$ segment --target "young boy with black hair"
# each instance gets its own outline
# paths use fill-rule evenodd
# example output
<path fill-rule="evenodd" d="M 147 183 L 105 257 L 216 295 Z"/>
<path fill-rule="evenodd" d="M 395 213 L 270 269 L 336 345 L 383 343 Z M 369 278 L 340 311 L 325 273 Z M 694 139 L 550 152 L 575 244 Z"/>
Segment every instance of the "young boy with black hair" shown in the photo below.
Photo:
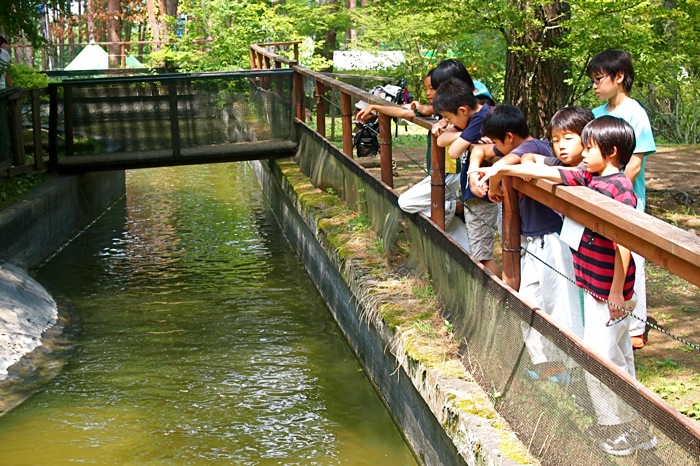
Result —
<path fill-rule="evenodd" d="M 467 234 L 469 241 L 471 255 L 493 273 L 498 275 L 498 268 L 494 258 L 494 247 L 495 233 L 498 223 L 499 209 L 498 205 L 490 202 L 487 196 L 475 197 L 468 188 L 466 170 L 469 163 L 469 151 L 472 145 L 479 142 L 482 136 L 481 131 L 482 122 L 492 107 L 480 103 L 470 87 L 461 80 L 451 78 L 440 84 L 433 101 L 433 106 L 436 112 L 446 119 L 449 125 L 436 140 L 440 147 L 448 147 L 448 154 L 451 159 L 461 159 L 460 185 Z"/>
<path fill-rule="evenodd" d="M 583 341 L 596 353 L 634 378 L 635 372 L 633 351 L 629 331 L 630 319 L 625 318 L 634 305 L 635 264 L 628 249 L 586 228 L 573 254 L 576 284 L 587 291 L 584 300 L 585 325 Z M 604 116 L 590 122 L 584 129 L 581 136 L 584 147 L 582 169 L 570 170 L 535 164 L 528 164 L 502 169 L 491 167 L 478 170 L 483 174 L 480 183 L 493 182 L 496 175 L 508 175 L 526 178 L 546 179 L 572 186 L 584 186 L 633 208 L 637 201 L 631 182 L 622 172 L 632 156 L 635 146 L 635 136 L 632 127 L 622 119 L 610 116 Z M 586 380 L 599 425 L 590 431 L 597 437 L 599 447 L 611 455 L 628 456 L 639 450 L 649 450 L 655 448 L 657 441 L 639 421 L 637 413 L 595 377 L 586 372 Z"/>
<path fill-rule="evenodd" d="M 578 290 L 574 284 L 561 275 L 574 276 L 570 249 L 560 239 L 558 235 L 563 223 L 561 216 L 553 210 L 526 196 L 520 196 L 518 200 L 521 220 L 521 246 L 524 251 L 521 257 L 521 280 L 519 291 L 523 298 L 545 312 L 563 327 L 578 334 L 583 333 L 580 312 L 572 312 L 572 309 L 580 309 Z M 511 105 L 497 105 L 486 115 L 482 127 L 483 136 L 490 138 L 494 143 L 490 145 L 476 145 L 472 151 L 469 170 L 470 190 L 477 196 L 482 196 L 488 192 L 489 198 L 498 202 L 502 202 L 502 193 L 499 182 L 479 183 L 477 171 L 485 161 L 493 163 L 494 170 L 501 166 L 519 164 L 524 154 L 538 154 L 549 158 L 553 157 L 547 141 L 536 139 L 531 136 L 523 113 L 519 108 Z M 531 379 L 548 379 L 555 382 L 564 382 L 571 378 L 566 370 L 569 360 L 557 347 L 530 326 L 523 324 L 523 337 L 534 368 L 526 373 Z"/>
<path fill-rule="evenodd" d="M 590 84 L 599 100 L 607 100 L 607 103 L 592 110 L 595 117 L 610 115 L 621 118 L 632 126 L 636 139 L 636 146 L 630 161 L 624 171 L 625 175 L 633 182 L 634 191 L 638 199 L 637 210 L 645 211 L 646 201 L 645 174 L 646 157 L 654 153 L 656 148 L 649 119 L 646 112 L 640 104 L 629 96 L 634 80 L 634 71 L 630 54 L 621 50 L 607 50 L 596 55 L 587 65 L 587 74 L 591 79 Z M 645 321 L 647 316 L 645 276 L 644 269 L 645 258 L 634 253 L 637 270 L 635 290 L 638 300 L 635 314 Z M 645 344 L 645 323 L 633 318 L 630 331 L 634 349 L 641 349 Z"/>

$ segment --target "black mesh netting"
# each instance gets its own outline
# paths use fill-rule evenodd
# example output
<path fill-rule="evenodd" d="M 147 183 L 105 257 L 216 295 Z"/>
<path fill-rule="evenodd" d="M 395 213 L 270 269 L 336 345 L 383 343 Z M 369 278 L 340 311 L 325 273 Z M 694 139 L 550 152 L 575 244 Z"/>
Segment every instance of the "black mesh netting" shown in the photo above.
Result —
<path fill-rule="evenodd" d="M 699 464 L 700 440 L 690 422 L 645 388 L 625 379 L 546 319 L 519 300 L 513 292 L 488 276 L 460 249 L 452 243 L 428 221 L 420 216 L 402 214 L 397 205 L 396 197 L 356 164 L 305 127 L 300 127 L 298 163 L 316 186 L 324 190 L 331 188 L 350 205 L 361 206 L 384 241 L 384 250 L 388 252 L 402 227 L 410 242 L 411 262 L 421 274 L 427 272 L 461 343 L 461 356 L 465 364 L 526 447 L 546 465 L 682 465 Z M 625 429 L 637 429 L 637 438 L 645 448 L 636 449 L 625 457 L 608 454 L 599 448 L 600 439 L 625 432 L 603 432 L 597 427 L 595 406 L 599 409 L 598 415 L 607 415 L 615 408 L 626 417 Z M 523 339 L 531 332 L 543 335 L 543 344 L 561 355 L 568 368 L 566 379 L 533 378 L 533 366 Z"/>

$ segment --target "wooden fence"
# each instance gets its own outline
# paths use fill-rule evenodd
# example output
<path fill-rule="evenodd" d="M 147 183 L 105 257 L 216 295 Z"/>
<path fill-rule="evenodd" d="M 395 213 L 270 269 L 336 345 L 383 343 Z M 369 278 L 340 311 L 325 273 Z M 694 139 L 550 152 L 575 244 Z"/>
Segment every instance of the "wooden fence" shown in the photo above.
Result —
<path fill-rule="evenodd" d="M 516 291 L 520 286 L 520 221 L 517 207 L 518 192 L 525 194 L 574 220 L 627 247 L 654 263 L 683 278 L 696 286 L 700 286 L 700 237 L 662 221 L 645 213 L 630 209 L 620 209 L 619 203 L 593 191 L 559 185 L 543 180 L 528 182 L 518 178 L 504 177 L 505 199 L 503 205 L 503 234 L 502 279 Z M 353 158 L 353 99 L 383 105 L 394 105 L 367 92 L 298 65 L 298 56 L 295 45 L 295 60 L 288 59 L 275 53 L 275 47 L 288 47 L 294 43 L 251 44 L 251 69 L 277 68 L 288 66 L 294 70 L 296 119 L 303 122 L 306 114 L 305 102 L 314 102 L 317 116 L 317 133 L 326 138 L 325 117 L 327 112 L 326 95 L 331 88 L 339 92 L 342 124 L 342 150 L 347 157 Z M 438 146 L 435 135 L 431 135 L 431 185 L 431 220 L 444 230 L 444 202 L 445 198 L 444 169 L 445 149 Z M 388 188 L 393 189 L 391 117 L 379 113 L 379 133 L 381 180 Z M 304 78 L 313 80 L 316 99 L 307 99 L 304 92 Z M 429 130 L 433 123 L 429 119 L 415 117 L 410 121 Z"/>

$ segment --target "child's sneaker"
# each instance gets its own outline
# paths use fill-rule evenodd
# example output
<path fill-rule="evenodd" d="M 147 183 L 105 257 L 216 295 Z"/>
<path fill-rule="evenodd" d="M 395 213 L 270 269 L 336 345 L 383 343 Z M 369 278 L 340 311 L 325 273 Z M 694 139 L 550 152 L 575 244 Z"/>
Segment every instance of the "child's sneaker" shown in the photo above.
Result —
<path fill-rule="evenodd" d="M 638 336 L 633 336 L 631 337 L 632 345 L 633 350 L 638 350 L 643 348 L 647 343 L 646 338 L 645 340 L 644 335 L 640 335 Z"/>
<path fill-rule="evenodd" d="M 618 456 L 627 456 L 631 455 L 637 450 L 650 450 L 655 448 L 657 444 L 656 437 L 636 427 L 629 424 L 605 427 L 598 431 L 599 435 L 605 432 L 608 436 L 601 438 L 598 445 L 603 451 L 611 455 Z"/>

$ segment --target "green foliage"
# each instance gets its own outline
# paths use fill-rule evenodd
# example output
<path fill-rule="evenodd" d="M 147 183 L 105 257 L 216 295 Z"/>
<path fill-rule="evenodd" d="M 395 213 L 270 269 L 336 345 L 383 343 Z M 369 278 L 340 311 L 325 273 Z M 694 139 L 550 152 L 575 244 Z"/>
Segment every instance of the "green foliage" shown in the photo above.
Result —
<path fill-rule="evenodd" d="M 46 75 L 38 72 L 33 68 L 21 63 L 10 63 L 10 71 L 12 79 L 12 85 L 23 89 L 47 88 L 49 81 Z"/>
<path fill-rule="evenodd" d="M 31 43 L 35 45 L 39 45 L 43 43 L 44 39 L 41 35 L 39 25 L 40 17 L 37 9 L 46 6 L 46 0 L 24 0 L 22 1 L 4 2 L 0 10 L 0 24 L 4 29 L 6 38 L 10 40 L 17 37 L 22 36 Z M 50 3 L 56 7 L 66 7 L 71 3 L 66 0 L 54 0 Z"/>
<path fill-rule="evenodd" d="M 179 7 L 181 12 L 189 15 L 186 35 L 180 39 L 170 38 L 177 42 L 177 46 L 169 50 L 164 49 L 152 55 L 159 64 L 185 71 L 212 71 L 242 69 L 249 68 L 249 45 L 255 43 L 292 41 L 301 40 L 300 59 L 303 65 L 313 69 L 320 69 L 328 66 L 328 62 L 322 59 L 317 52 L 323 45 L 323 32 L 330 27 L 344 28 L 347 23 L 347 13 L 333 11 L 333 6 L 298 0 L 293 0 L 271 6 L 268 2 L 257 0 L 214 0 L 204 3 L 197 0 L 180 0 Z M 214 38 L 207 50 L 202 50 L 201 39 Z"/>
<path fill-rule="evenodd" d="M 641 101 L 649 112 L 656 135 L 663 141 L 681 143 L 697 143 L 698 138 L 700 51 L 700 30 L 697 26 L 700 9 L 699 1 L 573 0 L 567 3 L 546 1 L 474 0 L 453 2 L 451 10 L 425 0 L 380 0 L 366 7 L 358 7 L 353 14 L 359 37 L 354 47 L 370 50 L 402 50 L 407 58 L 405 69 L 413 89 L 419 89 L 421 78 L 429 68 L 442 59 L 453 56 L 465 64 L 476 79 L 483 81 L 498 101 L 502 100 L 506 84 L 506 48 L 520 55 L 533 54 L 538 60 L 555 60 L 565 67 L 566 85 L 560 89 L 566 102 L 591 107 L 600 105 L 590 89 L 585 71 L 587 63 L 595 54 L 606 49 L 619 48 L 627 50 L 635 61 L 635 85 L 631 96 Z M 548 17 L 541 12 L 559 4 L 564 14 Z M 548 41 L 543 34 L 548 30 L 558 31 L 559 42 Z M 540 79 L 534 69 L 531 79 Z"/>
<path fill-rule="evenodd" d="M 16 201 L 24 195 L 32 191 L 41 185 L 49 179 L 50 175 L 44 173 L 42 174 L 29 174 L 16 176 L 5 179 L 0 182 L 0 208 L 4 207 Z"/>
<path fill-rule="evenodd" d="M 381 69 L 376 72 L 406 77 L 417 99 L 422 92 L 422 80 L 429 70 L 445 58 L 456 58 L 463 62 L 475 78 L 484 82 L 498 99 L 504 74 L 504 61 L 505 43 L 497 30 L 483 28 L 475 22 L 473 28 L 465 15 L 470 10 L 456 6 L 450 10 L 429 2 L 408 2 L 381 1 L 359 8 L 351 12 L 356 27 L 359 31 L 357 43 L 349 46 L 363 50 L 400 50 L 404 52 L 406 64 L 396 69 Z"/>

